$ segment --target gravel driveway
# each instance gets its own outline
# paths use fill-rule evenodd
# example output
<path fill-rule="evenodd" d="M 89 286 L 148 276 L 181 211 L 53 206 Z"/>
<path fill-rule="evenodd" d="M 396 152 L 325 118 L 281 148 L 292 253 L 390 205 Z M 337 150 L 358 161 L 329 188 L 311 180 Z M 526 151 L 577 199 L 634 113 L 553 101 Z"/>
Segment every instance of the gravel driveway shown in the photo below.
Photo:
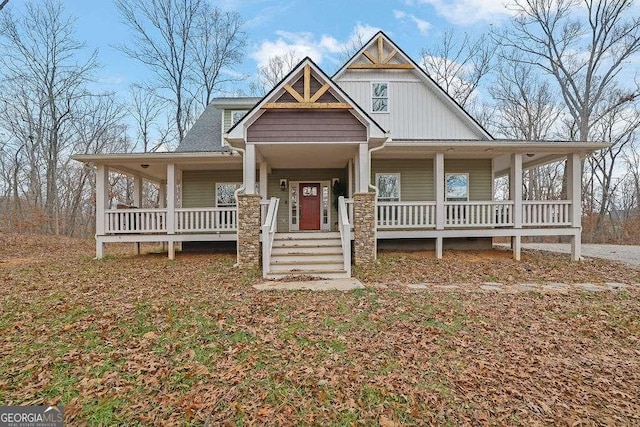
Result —
<path fill-rule="evenodd" d="M 594 257 L 621 262 L 632 266 L 636 268 L 640 268 L 640 246 L 601 244 L 582 244 L 582 255 L 588 257 Z M 571 244 L 523 243 L 523 248 L 542 250 L 564 253 L 571 253 Z"/>

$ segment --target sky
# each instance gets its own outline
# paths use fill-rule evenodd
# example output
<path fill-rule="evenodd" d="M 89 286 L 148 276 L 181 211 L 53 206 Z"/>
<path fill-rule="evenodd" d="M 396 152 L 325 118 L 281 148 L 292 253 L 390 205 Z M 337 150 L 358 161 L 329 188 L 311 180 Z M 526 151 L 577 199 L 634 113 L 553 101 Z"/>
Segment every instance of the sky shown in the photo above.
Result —
<path fill-rule="evenodd" d="M 258 0 L 212 0 L 213 4 L 223 9 L 238 11 L 244 20 L 248 43 L 243 64 L 234 71 L 253 77 L 269 57 L 292 50 L 300 57 L 309 56 L 330 75 L 341 65 L 341 53 L 358 32 L 367 39 L 380 29 L 384 31 L 407 53 L 419 63 L 420 50 L 442 31 L 452 28 L 461 33 L 479 34 L 488 31 L 490 26 L 503 24 L 511 12 L 503 4 L 502 0 Z M 122 23 L 112 0 L 62 0 L 67 12 L 76 17 L 77 39 L 85 42 L 88 50 L 98 49 L 101 67 L 97 74 L 102 87 L 122 94 L 127 93 L 130 84 L 143 80 L 148 72 L 142 65 L 117 50 L 116 46 L 127 42 L 130 33 L 126 26 Z M 10 0 L 9 4 L 17 12 L 25 0 Z"/>

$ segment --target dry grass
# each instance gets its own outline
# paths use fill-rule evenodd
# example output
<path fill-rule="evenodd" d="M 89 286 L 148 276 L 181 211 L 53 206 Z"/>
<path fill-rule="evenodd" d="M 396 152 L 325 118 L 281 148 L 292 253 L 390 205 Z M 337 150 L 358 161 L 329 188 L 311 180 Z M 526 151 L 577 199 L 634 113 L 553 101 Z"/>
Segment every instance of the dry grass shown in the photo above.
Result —
<path fill-rule="evenodd" d="M 608 262 L 569 263 L 565 257 L 526 252 L 523 263 L 515 263 L 503 252 L 450 254 L 437 261 L 429 253 L 383 254 L 378 267 L 356 272 L 366 284 L 388 284 L 388 288 L 371 288 L 350 292 L 256 292 L 250 285 L 260 280 L 258 272 L 233 269 L 233 255 L 182 254 L 173 262 L 159 254 L 131 255 L 129 245 L 112 248 L 106 261 L 92 261 L 93 242 L 49 237 L 0 234 L 0 272 L 2 291 L 0 322 L 0 404 L 63 404 L 68 425 L 200 425 L 208 423 L 301 425 L 491 424 L 526 425 L 631 425 L 640 423 L 640 317 L 640 293 L 635 286 L 626 292 L 543 294 L 533 292 L 514 294 L 480 292 L 464 288 L 449 292 L 409 291 L 404 283 L 555 281 L 570 282 L 639 281 L 639 272 Z"/>

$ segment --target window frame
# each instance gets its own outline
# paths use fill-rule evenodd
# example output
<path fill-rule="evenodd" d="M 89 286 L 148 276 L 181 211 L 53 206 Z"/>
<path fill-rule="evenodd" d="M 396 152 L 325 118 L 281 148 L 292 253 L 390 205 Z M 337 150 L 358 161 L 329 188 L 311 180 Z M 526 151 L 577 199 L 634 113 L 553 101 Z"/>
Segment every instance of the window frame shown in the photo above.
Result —
<path fill-rule="evenodd" d="M 236 190 L 242 186 L 242 182 L 216 182 L 215 185 L 215 206 L 220 208 L 237 207 L 237 202 L 234 197 L 234 199 L 232 204 L 220 204 L 219 201 L 219 186 L 224 185 L 235 185 L 237 186 L 234 192 L 234 194 Z"/>
<path fill-rule="evenodd" d="M 390 85 L 388 81 L 379 81 L 375 82 L 371 82 L 370 91 L 371 89 L 371 113 L 376 114 L 386 114 L 390 112 Z M 374 85 L 379 85 L 382 84 L 386 85 L 386 97 L 374 96 Z M 374 111 L 374 101 L 377 99 L 386 99 L 386 110 L 382 111 Z"/>
<path fill-rule="evenodd" d="M 243 110 L 240 109 L 236 110 L 231 110 L 230 113 L 230 125 L 229 129 L 235 125 L 237 123 L 244 118 L 244 117 L 248 112 L 248 110 Z M 242 113 L 242 117 L 241 117 L 236 121 L 234 121 L 234 114 L 237 113 Z"/>
<path fill-rule="evenodd" d="M 470 186 L 469 173 L 452 172 L 445 174 L 445 201 L 450 202 L 468 202 L 470 197 Z M 453 176 L 465 176 L 466 182 L 466 193 L 465 197 L 449 197 L 447 187 L 447 183 L 448 179 Z"/>
<path fill-rule="evenodd" d="M 401 173 L 395 172 L 379 172 L 375 174 L 375 178 L 376 188 L 378 188 L 378 194 L 377 201 L 382 202 L 401 202 Z M 393 176 L 397 177 L 397 183 L 398 181 L 397 189 L 398 195 L 397 193 L 397 198 L 393 197 L 387 197 L 381 198 L 379 190 L 380 190 L 379 181 L 379 176 Z"/>

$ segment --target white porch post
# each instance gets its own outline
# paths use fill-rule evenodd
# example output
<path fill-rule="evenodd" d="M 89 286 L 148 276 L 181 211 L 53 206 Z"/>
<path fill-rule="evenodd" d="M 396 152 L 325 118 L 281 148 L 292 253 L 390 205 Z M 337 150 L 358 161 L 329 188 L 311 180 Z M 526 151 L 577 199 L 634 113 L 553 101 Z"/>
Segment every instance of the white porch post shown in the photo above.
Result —
<path fill-rule="evenodd" d="M 263 199 L 267 199 L 268 195 L 268 188 L 267 184 L 268 176 L 268 164 L 264 161 L 259 163 L 259 167 L 260 179 L 259 177 L 260 189 L 260 194 Z"/>
<path fill-rule="evenodd" d="M 167 234 L 171 235 L 175 234 L 175 219 L 176 197 L 176 167 L 174 163 L 169 163 L 167 166 L 167 211 L 166 218 L 167 222 L 166 227 Z M 168 253 L 169 259 L 173 260 L 175 257 L 175 247 L 174 240 L 172 239 L 168 241 Z"/>
<path fill-rule="evenodd" d="M 158 207 L 160 208 L 164 208 L 166 207 L 167 187 L 166 181 L 163 181 L 159 183 Z"/>
<path fill-rule="evenodd" d="M 433 169 L 434 173 L 434 196 L 436 203 L 435 220 L 436 226 L 436 230 L 443 230 L 445 226 L 445 188 L 444 157 L 444 153 L 440 152 L 435 154 L 433 161 L 434 161 Z M 441 235 L 436 238 L 436 255 L 437 259 L 441 259 L 443 255 L 443 239 Z"/>
<path fill-rule="evenodd" d="M 254 144 L 247 144 L 245 150 L 245 167 L 244 174 L 245 194 L 255 194 L 256 170 L 256 153 Z"/>
<path fill-rule="evenodd" d="M 354 181 L 353 192 L 355 193 L 359 191 L 360 186 L 359 182 L 360 182 L 359 176 L 360 178 L 360 176 L 359 172 L 360 168 L 359 156 L 357 154 L 354 158 L 353 162 L 354 174 Z"/>
<path fill-rule="evenodd" d="M 513 211 L 514 229 L 522 229 L 522 208 L 523 186 L 522 155 L 521 153 L 515 153 L 511 155 L 511 160 L 509 182 L 509 196 L 513 203 Z M 514 259 L 519 261 L 521 258 L 521 236 L 519 231 L 515 231 L 516 235 L 512 237 L 512 246 Z"/>
<path fill-rule="evenodd" d="M 349 158 L 347 166 L 348 172 L 348 177 L 347 196 L 349 198 L 353 198 L 354 181 L 353 160 Z"/>
<path fill-rule="evenodd" d="M 357 192 L 362 193 L 367 193 L 369 190 L 370 175 L 368 159 L 368 143 L 360 143 L 359 146 L 358 154 L 357 158 L 359 167 L 357 172 L 358 178 L 358 185 Z"/>
<path fill-rule="evenodd" d="M 571 239 L 571 254 L 572 260 L 578 261 L 581 257 L 581 222 L 582 182 L 582 165 L 580 155 L 575 152 L 567 156 L 567 193 L 568 197 L 571 202 L 570 215 L 571 224 L 575 229 L 575 233 Z"/>
<path fill-rule="evenodd" d="M 105 236 L 106 226 L 106 209 L 108 208 L 109 198 L 109 187 L 108 174 L 109 170 L 108 165 L 98 164 L 96 172 L 96 259 L 101 259 L 104 255 L 104 244 L 101 236 Z"/>
<path fill-rule="evenodd" d="M 142 207 L 142 200 L 143 180 L 139 175 L 134 176 L 133 201 L 133 206 L 140 208 Z M 137 256 L 140 254 L 140 242 L 136 242 L 134 245 Z"/>

